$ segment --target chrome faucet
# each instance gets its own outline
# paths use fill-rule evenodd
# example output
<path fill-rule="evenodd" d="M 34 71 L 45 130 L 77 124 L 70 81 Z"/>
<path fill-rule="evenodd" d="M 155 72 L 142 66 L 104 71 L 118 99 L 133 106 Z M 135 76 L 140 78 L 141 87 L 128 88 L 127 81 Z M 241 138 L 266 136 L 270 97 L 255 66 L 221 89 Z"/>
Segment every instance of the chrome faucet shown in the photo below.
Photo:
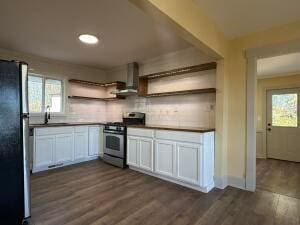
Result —
<path fill-rule="evenodd" d="M 48 124 L 49 119 L 51 118 L 50 115 L 50 108 L 49 104 L 46 108 L 45 112 L 44 123 L 44 124 Z"/>

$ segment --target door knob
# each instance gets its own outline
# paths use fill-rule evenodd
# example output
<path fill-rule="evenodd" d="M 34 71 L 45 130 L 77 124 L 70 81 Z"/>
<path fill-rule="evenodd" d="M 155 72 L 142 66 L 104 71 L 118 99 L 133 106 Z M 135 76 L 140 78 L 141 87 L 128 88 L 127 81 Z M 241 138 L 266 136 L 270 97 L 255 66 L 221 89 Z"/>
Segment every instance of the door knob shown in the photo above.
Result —
<path fill-rule="evenodd" d="M 266 129 L 269 131 L 271 131 L 271 128 Z"/>

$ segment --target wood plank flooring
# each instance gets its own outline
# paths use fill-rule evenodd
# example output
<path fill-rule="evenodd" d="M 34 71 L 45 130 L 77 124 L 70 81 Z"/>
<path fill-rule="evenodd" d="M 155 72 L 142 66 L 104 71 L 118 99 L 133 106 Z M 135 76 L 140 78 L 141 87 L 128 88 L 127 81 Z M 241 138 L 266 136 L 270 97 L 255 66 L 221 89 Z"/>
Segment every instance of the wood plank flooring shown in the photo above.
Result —
<path fill-rule="evenodd" d="M 138 224 L 165 225 L 185 225 L 189 224 L 216 225 L 246 224 L 251 225 L 267 225 L 271 224 L 292 225 L 300 225 L 300 200 L 268 191 L 259 190 L 253 193 L 229 187 L 223 190 L 215 189 L 208 194 L 201 193 L 184 187 L 127 169 L 125 170 L 113 167 L 98 160 L 32 175 L 32 215 L 31 224 L 38 225 L 60 225 L 64 224 L 71 225 L 100 225 L 104 224 L 133 225 Z"/>
<path fill-rule="evenodd" d="M 300 199 L 300 163 L 271 159 L 257 159 L 257 189 L 268 191 L 288 196 Z"/>

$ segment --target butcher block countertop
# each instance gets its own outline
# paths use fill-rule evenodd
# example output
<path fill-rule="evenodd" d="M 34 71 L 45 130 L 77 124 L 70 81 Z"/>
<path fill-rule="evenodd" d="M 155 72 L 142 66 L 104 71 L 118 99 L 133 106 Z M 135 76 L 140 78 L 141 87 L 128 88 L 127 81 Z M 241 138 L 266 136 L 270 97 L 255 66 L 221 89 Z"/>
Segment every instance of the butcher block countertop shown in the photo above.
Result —
<path fill-rule="evenodd" d="M 47 124 L 31 124 L 30 123 L 29 128 L 39 128 L 54 127 L 71 126 L 79 126 L 96 125 L 103 125 L 107 123 L 105 122 L 77 122 L 61 123 L 51 123 L 51 122 Z"/>
<path fill-rule="evenodd" d="M 177 131 L 195 132 L 201 133 L 212 132 L 213 132 L 216 130 L 213 128 L 193 127 L 177 126 L 169 126 L 161 125 L 163 126 L 155 125 L 127 125 L 128 128 L 133 128 L 150 129 L 168 130 Z"/>

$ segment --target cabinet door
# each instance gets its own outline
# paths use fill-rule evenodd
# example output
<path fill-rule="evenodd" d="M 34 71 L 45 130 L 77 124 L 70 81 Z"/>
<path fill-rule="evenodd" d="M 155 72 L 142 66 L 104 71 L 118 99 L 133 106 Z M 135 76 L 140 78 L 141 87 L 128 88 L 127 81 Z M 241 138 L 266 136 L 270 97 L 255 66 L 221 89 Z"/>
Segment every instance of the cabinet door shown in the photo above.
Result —
<path fill-rule="evenodd" d="M 89 127 L 89 135 L 88 139 L 89 143 L 88 154 L 90 156 L 95 156 L 99 155 L 99 137 L 100 131 L 99 127 Z"/>
<path fill-rule="evenodd" d="M 176 175 L 180 180 L 194 184 L 199 184 L 200 182 L 200 177 L 201 149 L 201 145 L 197 144 L 183 143 L 177 143 L 176 149 L 177 157 L 176 155 L 177 161 L 177 171 Z"/>
<path fill-rule="evenodd" d="M 36 168 L 38 167 L 49 166 L 54 164 L 54 158 L 53 156 L 54 152 L 55 136 L 36 136 L 35 139 L 34 167 Z"/>
<path fill-rule="evenodd" d="M 173 177 L 175 177 L 176 163 L 175 146 L 176 146 L 175 142 L 170 141 L 158 140 L 156 141 L 155 156 L 155 172 L 159 174 L 168 176 Z"/>
<path fill-rule="evenodd" d="M 75 156 L 74 154 L 75 160 L 78 160 L 86 158 L 88 155 L 88 132 L 78 132 L 80 133 L 75 132 L 74 138 L 74 142 Z"/>
<path fill-rule="evenodd" d="M 104 153 L 104 138 L 103 131 L 104 127 L 102 126 L 100 126 L 99 129 L 99 155 L 102 157 Z"/>
<path fill-rule="evenodd" d="M 73 161 L 74 155 L 73 139 L 73 135 L 72 133 L 70 134 L 64 134 L 56 135 L 55 140 L 55 160 L 56 164 L 63 163 L 65 163 Z"/>
<path fill-rule="evenodd" d="M 127 139 L 127 164 L 130 165 L 137 167 L 139 167 L 139 138 L 128 136 Z"/>
<path fill-rule="evenodd" d="M 140 158 L 139 156 L 140 162 L 140 168 L 151 171 L 153 171 L 153 141 L 152 139 L 144 138 L 140 138 L 139 143 L 139 152 Z"/>

